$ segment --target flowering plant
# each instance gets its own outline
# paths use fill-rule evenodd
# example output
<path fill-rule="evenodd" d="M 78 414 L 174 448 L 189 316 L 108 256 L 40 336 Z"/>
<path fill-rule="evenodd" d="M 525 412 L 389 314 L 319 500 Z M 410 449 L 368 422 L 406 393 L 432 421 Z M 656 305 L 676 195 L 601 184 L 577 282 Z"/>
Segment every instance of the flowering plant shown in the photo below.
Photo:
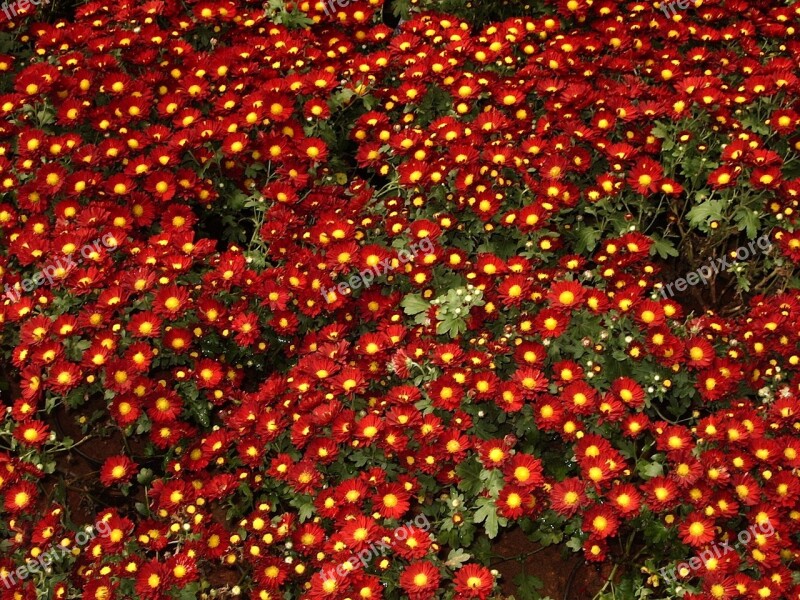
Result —
<path fill-rule="evenodd" d="M 563 543 L 589 561 L 617 565 L 596 598 L 800 598 L 797 572 L 800 488 L 798 280 L 798 77 L 800 8 L 745 0 L 700 2 L 669 17 L 655 4 L 606 0 L 548 0 L 526 10 L 502 2 L 488 15 L 400 3 L 404 22 L 390 28 L 382 0 L 352 0 L 332 13 L 324 1 L 245 0 L 82 3 L 72 17 L 45 22 L 34 14 L 2 24 L 10 34 L 0 61 L 0 285 L 16 290 L 59 257 L 80 253 L 81 261 L 54 269 L 46 284 L 3 299 L 0 314 L 5 415 L 0 427 L 0 598 L 191 598 L 230 595 L 270 599 L 488 598 L 502 594 L 490 560 L 492 539 L 518 526 L 537 544 Z M 660 294 L 665 282 L 765 235 L 774 247 L 768 254 L 717 272 L 684 296 Z M 751 527 L 750 541 L 696 569 L 659 570 L 694 557 Z M 73 552 L 27 578 L 12 574 L 57 546 Z M 102 522 L 109 534 L 79 544 L 79 526 Z M 367 270 L 376 276 L 368 287 L 346 283 Z"/>

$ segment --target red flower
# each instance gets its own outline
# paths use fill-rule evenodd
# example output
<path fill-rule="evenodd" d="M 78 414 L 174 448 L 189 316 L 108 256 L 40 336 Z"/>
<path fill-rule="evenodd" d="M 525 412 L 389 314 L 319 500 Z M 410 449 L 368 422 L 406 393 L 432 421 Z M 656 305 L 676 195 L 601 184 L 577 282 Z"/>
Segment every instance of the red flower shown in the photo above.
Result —
<path fill-rule="evenodd" d="M 513 485 L 509 485 L 500 490 L 496 503 L 498 512 L 501 516 L 513 519 L 517 519 L 521 517 L 534 507 L 535 501 L 530 491 L 521 487 Z"/>
<path fill-rule="evenodd" d="M 166 317 L 175 316 L 181 313 L 189 300 L 189 294 L 186 288 L 179 287 L 175 285 L 169 285 L 158 290 L 153 301 L 153 311 L 158 315 Z"/>
<path fill-rule="evenodd" d="M 222 366 L 217 361 L 210 359 L 200 359 L 197 363 L 195 368 L 194 377 L 197 382 L 198 387 L 203 388 L 213 388 L 220 384 L 224 374 Z"/>
<path fill-rule="evenodd" d="M 398 554 L 407 560 L 419 559 L 425 556 L 432 545 L 432 541 L 429 533 L 417 527 L 409 525 L 404 525 L 394 530 L 392 537 L 392 543 L 393 547 Z"/>
<path fill-rule="evenodd" d="M 578 307 L 582 304 L 584 296 L 584 289 L 578 282 L 570 281 L 561 281 L 553 284 L 546 297 L 554 308 L 561 308 L 567 310 L 571 310 Z"/>
<path fill-rule="evenodd" d="M 106 486 L 110 486 L 119 483 L 127 483 L 135 473 L 136 464 L 126 456 L 122 455 L 108 457 L 101 468 L 100 475 L 100 481 Z"/>
<path fill-rule="evenodd" d="M 566 330 L 570 323 L 570 317 L 561 310 L 554 308 L 545 308 L 538 313 L 534 319 L 535 329 L 538 334 L 544 338 L 555 338 L 561 336 Z"/>
<path fill-rule="evenodd" d="M 116 396 L 109 407 L 109 411 L 111 415 L 120 427 L 126 427 L 136 422 L 141 414 L 141 406 L 140 401 L 131 394 L 121 394 Z"/>
<path fill-rule="evenodd" d="M 661 165 L 650 159 L 642 159 L 630 173 L 627 182 L 637 193 L 646 195 L 657 191 L 659 183 L 664 174 Z"/>
<path fill-rule="evenodd" d="M 4 491 L 4 506 L 5 510 L 12 514 L 19 514 L 31 510 L 38 496 L 38 491 L 35 485 L 26 481 L 21 481 L 11 485 Z"/>
<path fill-rule="evenodd" d="M 607 557 L 608 545 L 605 539 L 598 539 L 590 536 L 583 544 L 582 550 L 587 561 L 596 562 L 601 562 L 605 561 Z"/>
<path fill-rule="evenodd" d="M 505 478 L 508 482 L 523 488 L 539 487 L 543 481 L 541 461 L 535 457 L 521 453 L 513 455 L 510 461 L 505 464 L 503 468 L 503 473 Z"/>
<path fill-rule="evenodd" d="M 164 596 L 171 583 L 169 579 L 169 573 L 167 565 L 156 560 L 153 560 L 140 567 L 136 577 L 135 589 L 138 596 L 144 598 L 156 600 Z"/>
<path fill-rule="evenodd" d="M 413 563 L 404 569 L 400 576 L 399 581 L 400 586 L 408 595 L 411 600 L 429 600 L 434 598 L 439 586 L 440 578 L 440 572 L 429 562 L 424 561 L 422 562 Z"/>
<path fill-rule="evenodd" d="M 611 387 L 611 391 L 619 400 L 632 408 L 639 408 L 644 404 L 645 392 L 637 382 L 630 378 L 622 377 L 615 380 Z"/>
<path fill-rule="evenodd" d="M 496 289 L 505 306 L 515 306 L 520 304 L 527 296 L 530 288 L 530 284 L 528 278 L 522 275 L 512 275 L 505 278 Z"/>
<path fill-rule="evenodd" d="M 614 536 L 619 526 L 619 520 L 609 505 L 594 505 L 587 510 L 582 519 L 582 530 L 589 533 L 591 537 L 602 539 Z"/>
<path fill-rule="evenodd" d="M 488 568 L 474 564 L 466 564 L 456 572 L 454 579 L 454 583 L 456 594 L 456 598 L 465 600 L 470 599 L 476 599 L 485 600 L 492 592 L 494 585 L 494 579 Z"/>
<path fill-rule="evenodd" d="M 104 575 L 92 580 L 88 581 L 84 586 L 82 597 L 88 600 L 96 600 L 111 599 L 116 597 L 116 592 L 119 584 L 112 581 L 111 577 Z"/>
<path fill-rule="evenodd" d="M 549 382 L 544 374 L 540 370 L 528 367 L 524 367 L 517 370 L 514 374 L 514 379 L 517 383 L 526 397 L 532 397 L 537 393 L 547 391 Z"/>
<path fill-rule="evenodd" d="M 549 495 L 552 509 L 563 516 L 570 517 L 574 515 L 584 506 L 588 503 L 588 499 L 585 493 L 586 485 L 581 479 L 575 478 L 568 478 L 561 482 L 553 484 L 552 488 Z"/>
<path fill-rule="evenodd" d="M 564 401 L 565 409 L 572 411 L 576 414 L 581 415 L 590 415 L 596 408 L 599 398 L 598 392 L 584 381 L 577 381 L 566 386 L 562 392 L 561 397 Z"/>
<path fill-rule="evenodd" d="M 47 424 L 41 421 L 35 420 L 31 420 L 19 424 L 14 431 L 14 438 L 21 442 L 22 444 L 36 448 L 40 448 L 48 439 L 49 435 L 49 428 Z"/>
<path fill-rule="evenodd" d="M 708 367 L 712 363 L 715 353 L 712 345 L 708 340 L 701 338 L 690 338 L 685 341 L 687 364 L 690 367 L 699 369 Z"/>
<path fill-rule="evenodd" d="M 662 476 L 652 478 L 641 487 L 647 498 L 647 505 L 655 512 L 660 512 L 668 509 L 674 506 L 679 500 L 678 487 L 674 482 Z"/>
<path fill-rule="evenodd" d="M 701 513 L 693 512 L 687 516 L 678 528 L 683 542 L 693 547 L 698 548 L 711 542 L 715 539 L 714 521 Z"/>
<path fill-rule="evenodd" d="M 59 361 L 50 367 L 47 383 L 48 387 L 53 391 L 62 394 L 66 393 L 80 384 L 81 380 L 81 371 L 77 365 L 66 361 Z"/>

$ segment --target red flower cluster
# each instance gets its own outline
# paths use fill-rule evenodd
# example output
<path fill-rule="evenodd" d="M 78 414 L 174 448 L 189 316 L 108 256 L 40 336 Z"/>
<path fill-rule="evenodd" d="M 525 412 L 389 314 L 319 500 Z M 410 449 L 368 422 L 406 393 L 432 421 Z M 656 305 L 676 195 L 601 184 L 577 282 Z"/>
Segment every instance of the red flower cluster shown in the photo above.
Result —
<path fill-rule="evenodd" d="M 148 448 L 154 471 L 124 449 L 103 461 L 100 484 L 142 491 L 139 512 L 103 511 L 112 533 L 78 549 L 71 579 L 52 584 L 54 596 L 169 598 L 211 587 L 231 589 L 212 575 L 230 569 L 247 597 L 329 599 L 394 597 L 488 599 L 495 577 L 481 562 L 476 535 L 495 536 L 501 527 L 549 522 L 571 532 L 589 560 L 611 559 L 611 539 L 646 534 L 676 542 L 674 555 L 652 546 L 655 557 L 686 557 L 768 518 L 776 532 L 680 578 L 694 599 L 800 598 L 792 576 L 800 556 L 800 443 L 799 292 L 754 294 L 738 318 L 691 316 L 679 300 L 658 295 L 670 247 L 647 223 L 677 223 L 686 215 L 661 213 L 662 203 L 683 202 L 693 224 L 712 237 L 727 203 L 742 202 L 741 229 L 769 227 L 781 268 L 800 263 L 797 153 L 800 9 L 749 2 L 705 2 L 670 19 L 648 3 L 549 1 L 544 17 L 511 18 L 479 29 L 451 14 L 415 13 L 395 31 L 378 22 L 380 1 L 351 2 L 332 23 L 320 2 L 302 0 L 277 15 L 248 0 L 86 3 L 71 22 L 20 24 L 19 41 L 31 47 L 30 57 L 2 55 L 0 97 L 0 283 L 12 287 L 99 237 L 113 241 L 114 253 L 92 252 L 31 293 L 0 305 L 1 357 L 14 367 L 15 391 L 3 428 L 16 455 L 0 454 L 0 529 L 15 557 L 0 559 L 0 577 L 64 538 L 68 521 L 44 490 L 57 443 L 51 411 L 60 404 L 104 403 L 103 424 Z M 371 287 L 340 293 L 336 286 L 366 268 L 380 273 Z M 394 535 L 402 523 L 423 515 L 432 526 Z M 425 238 L 432 249 L 401 261 L 403 250 Z M 22 597 L 35 597 L 35 583 L 24 579 L 12 589 Z M 373 560 L 356 568 L 352 559 L 369 550 Z M 449 548 L 469 553 L 465 560 L 447 559 Z M 666 125 L 685 128 L 673 139 Z"/>

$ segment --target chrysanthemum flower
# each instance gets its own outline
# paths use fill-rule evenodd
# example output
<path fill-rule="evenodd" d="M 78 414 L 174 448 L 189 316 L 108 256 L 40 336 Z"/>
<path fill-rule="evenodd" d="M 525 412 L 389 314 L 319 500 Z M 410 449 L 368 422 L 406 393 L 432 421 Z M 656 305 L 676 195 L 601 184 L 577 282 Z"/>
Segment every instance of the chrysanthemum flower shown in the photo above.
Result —
<path fill-rule="evenodd" d="M 49 428 L 47 424 L 38 420 L 30 420 L 19 424 L 14 431 L 14 437 L 24 445 L 39 448 L 48 440 L 49 434 Z"/>
<path fill-rule="evenodd" d="M 456 572 L 454 579 L 454 584 L 457 598 L 466 600 L 471 599 L 485 600 L 491 593 L 494 586 L 494 579 L 489 569 L 483 566 L 474 564 L 466 564 Z"/>
<path fill-rule="evenodd" d="M 35 485 L 27 481 L 20 481 L 9 486 L 4 493 L 4 506 L 5 510 L 12 514 L 17 514 L 31 510 L 38 496 L 38 491 Z"/>
<path fill-rule="evenodd" d="M 434 597 L 439 586 L 440 578 L 440 572 L 429 562 L 423 561 L 411 564 L 403 570 L 400 576 L 399 581 L 400 586 L 408 595 L 411 600 L 430 600 Z"/>
<path fill-rule="evenodd" d="M 154 560 L 143 564 L 136 575 L 135 589 L 138 596 L 144 598 L 156 600 L 164 595 L 171 583 L 169 573 L 166 565 Z"/>
<path fill-rule="evenodd" d="M 110 486 L 115 484 L 128 482 L 135 473 L 136 465 L 131 459 L 124 455 L 118 455 L 107 458 L 101 468 L 100 475 L 100 481 L 106 486 Z"/>
<path fill-rule="evenodd" d="M 602 539 L 614 536 L 619 526 L 619 519 L 614 513 L 611 507 L 607 505 L 594 505 L 585 511 L 582 521 L 582 530 L 589 533 L 591 537 Z"/>
<path fill-rule="evenodd" d="M 714 521 L 702 514 L 694 512 L 685 517 L 678 528 L 683 542 L 695 548 L 711 543 L 715 538 L 715 534 Z"/>

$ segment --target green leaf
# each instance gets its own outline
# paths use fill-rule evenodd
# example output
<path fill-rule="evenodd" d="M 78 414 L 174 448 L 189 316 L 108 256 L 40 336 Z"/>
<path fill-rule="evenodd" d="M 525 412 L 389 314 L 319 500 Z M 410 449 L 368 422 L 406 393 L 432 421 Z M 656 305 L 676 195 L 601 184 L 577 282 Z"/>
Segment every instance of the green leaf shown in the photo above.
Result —
<path fill-rule="evenodd" d="M 310 497 L 306 495 L 295 495 L 290 501 L 290 505 L 298 509 L 300 521 L 303 522 L 313 517 L 315 510 L 314 504 Z"/>
<path fill-rule="evenodd" d="M 602 232 L 600 230 L 585 226 L 578 229 L 577 233 L 578 237 L 578 242 L 576 245 L 576 252 L 580 253 L 593 250 L 602 236 Z"/>
<path fill-rule="evenodd" d="M 699 228 L 705 232 L 712 221 L 721 221 L 724 217 L 723 213 L 726 203 L 724 200 L 707 200 L 695 206 L 687 213 L 687 217 L 691 225 Z"/>
<path fill-rule="evenodd" d="M 474 514 L 474 523 L 484 523 L 484 530 L 489 539 L 493 539 L 498 535 L 500 526 L 505 526 L 507 523 L 507 519 L 498 516 L 495 501 L 491 498 L 479 498 L 477 502 L 479 506 L 478 510 Z"/>
<path fill-rule="evenodd" d="M 499 469 L 484 469 L 480 475 L 480 479 L 485 482 L 484 486 L 487 491 L 494 496 L 498 494 L 501 489 L 506 485 L 502 473 Z"/>
<path fill-rule="evenodd" d="M 150 431 L 152 427 L 152 425 L 149 419 L 146 415 L 142 415 L 136 422 L 136 427 L 135 431 L 137 435 L 141 435 Z"/>
<path fill-rule="evenodd" d="M 542 600 L 542 597 L 539 592 L 545 584 L 542 581 L 536 577 L 523 572 L 516 576 L 513 581 L 516 587 L 516 594 L 514 597 L 520 600 Z"/>
<path fill-rule="evenodd" d="M 191 403 L 189 407 L 191 413 L 202 427 L 206 428 L 210 427 L 210 411 L 209 413 L 210 404 L 202 398 L 199 398 Z"/>
<path fill-rule="evenodd" d="M 456 466 L 455 471 L 459 478 L 458 488 L 463 491 L 468 495 L 476 495 L 483 490 L 483 480 L 480 478 L 484 470 L 482 466 L 475 457 L 471 458 L 460 463 Z"/>
<path fill-rule="evenodd" d="M 348 104 L 355 94 L 354 90 L 347 88 L 340 90 L 336 92 L 331 96 L 329 101 L 332 109 L 340 107 L 344 105 Z"/>
<path fill-rule="evenodd" d="M 200 596 L 201 584 L 198 582 L 188 584 L 183 587 L 179 588 L 179 592 L 177 598 L 179 600 L 194 600 Z"/>
<path fill-rule="evenodd" d="M 137 482 L 143 485 L 148 485 L 153 478 L 154 474 L 152 470 L 148 468 L 142 468 L 137 475 Z"/>
<path fill-rule="evenodd" d="M 580 551 L 583 545 L 582 541 L 580 537 L 576 535 L 572 537 L 567 541 L 565 545 L 574 552 Z"/>
<path fill-rule="evenodd" d="M 748 239 L 755 239 L 758 233 L 759 226 L 760 222 L 758 213 L 744 206 L 740 206 L 734 214 L 735 221 L 740 231 L 745 231 Z"/>
<path fill-rule="evenodd" d="M 648 479 L 663 475 L 663 465 L 658 462 L 646 462 L 642 461 L 637 466 L 637 471 L 643 478 Z"/>
<path fill-rule="evenodd" d="M 469 553 L 465 552 L 461 547 L 457 549 L 451 549 L 445 562 L 445 565 L 452 569 L 457 569 L 470 560 L 471 556 Z"/>
<path fill-rule="evenodd" d="M 650 254 L 652 255 L 657 253 L 662 259 L 666 259 L 669 257 L 676 257 L 680 254 L 673 244 L 664 238 L 659 238 L 654 236 L 653 238 L 654 242 L 650 249 Z"/>
<path fill-rule="evenodd" d="M 666 139 L 670 135 L 667 129 L 666 125 L 659 122 L 657 122 L 651 130 L 651 134 L 656 137 L 662 139 Z"/>
<path fill-rule="evenodd" d="M 406 315 L 416 315 L 427 311 L 430 305 L 420 295 L 414 294 L 409 294 L 404 297 L 400 304 L 403 308 Z"/>

